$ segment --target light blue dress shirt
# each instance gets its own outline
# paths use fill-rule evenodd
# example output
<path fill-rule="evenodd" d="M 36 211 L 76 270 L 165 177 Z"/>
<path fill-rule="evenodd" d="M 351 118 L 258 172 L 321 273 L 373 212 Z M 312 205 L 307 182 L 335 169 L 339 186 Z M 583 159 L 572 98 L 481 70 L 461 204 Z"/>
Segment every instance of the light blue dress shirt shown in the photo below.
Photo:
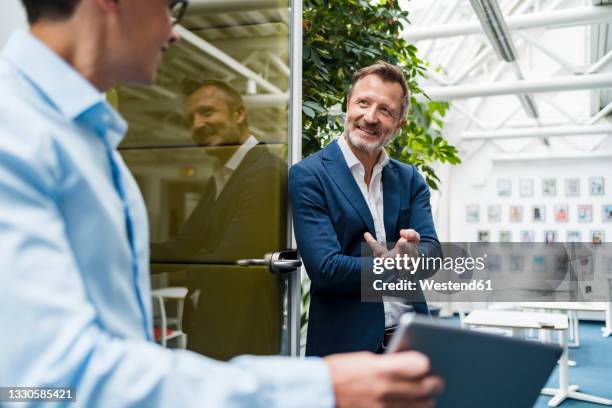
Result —
<path fill-rule="evenodd" d="M 15 32 L 0 57 L 0 386 L 59 386 L 76 388 L 77 406 L 92 407 L 232 407 L 236 406 L 271 407 L 332 406 L 334 402 L 328 369 L 320 359 L 301 360 L 279 357 L 239 357 L 228 363 L 220 363 L 188 351 L 167 350 L 152 342 L 147 216 L 142 198 L 135 182 L 116 149 L 127 128 L 125 121 L 105 101 L 103 95 L 62 59 L 28 32 Z"/>

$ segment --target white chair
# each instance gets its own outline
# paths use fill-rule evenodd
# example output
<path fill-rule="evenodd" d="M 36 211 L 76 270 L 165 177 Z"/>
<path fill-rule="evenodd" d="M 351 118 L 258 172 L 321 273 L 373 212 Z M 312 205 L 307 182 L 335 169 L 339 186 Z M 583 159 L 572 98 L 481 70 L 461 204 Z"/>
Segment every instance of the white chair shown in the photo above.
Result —
<path fill-rule="evenodd" d="M 184 306 L 184 301 L 189 290 L 184 287 L 168 287 L 152 290 L 152 294 L 154 311 L 159 313 L 157 320 L 154 313 L 154 322 L 157 321 L 159 324 L 154 325 L 154 331 L 155 341 L 166 347 L 169 340 L 177 339 L 178 344 L 178 348 L 186 349 L 187 343 L 187 336 L 182 329 L 182 322 Z M 166 309 L 166 301 L 175 301 L 177 305 L 176 307 L 177 313 L 176 317 L 168 317 Z"/>

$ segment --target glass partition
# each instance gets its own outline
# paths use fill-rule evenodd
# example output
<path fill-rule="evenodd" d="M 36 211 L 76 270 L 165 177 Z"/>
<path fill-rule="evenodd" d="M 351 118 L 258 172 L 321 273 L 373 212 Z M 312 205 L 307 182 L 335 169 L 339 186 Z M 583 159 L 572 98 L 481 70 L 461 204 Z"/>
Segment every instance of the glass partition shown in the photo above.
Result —
<path fill-rule="evenodd" d="M 167 308 L 169 330 L 180 328 L 186 334 L 188 349 L 219 359 L 227 359 L 240 354 L 287 354 L 286 312 L 287 292 L 285 279 L 271 274 L 263 267 L 242 268 L 234 264 L 240 258 L 263 258 L 266 253 L 287 248 L 286 174 L 287 168 L 290 70 L 289 57 L 289 6 L 287 1 L 229 2 L 193 3 L 179 29 L 182 39 L 167 52 L 155 86 L 149 87 L 120 87 L 113 92 L 118 109 L 129 122 L 129 131 L 119 150 L 139 184 L 149 212 L 153 288 L 187 287 L 181 314 L 170 301 Z"/>

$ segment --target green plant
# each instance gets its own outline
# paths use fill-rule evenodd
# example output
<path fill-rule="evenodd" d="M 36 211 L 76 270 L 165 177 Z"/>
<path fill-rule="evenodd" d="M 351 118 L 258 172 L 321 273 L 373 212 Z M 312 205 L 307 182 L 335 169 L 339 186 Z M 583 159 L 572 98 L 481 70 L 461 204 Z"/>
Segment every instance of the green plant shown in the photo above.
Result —
<path fill-rule="evenodd" d="M 319 150 L 343 131 L 343 112 L 345 108 L 345 98 L 354 72 L 379 60 L 383 60 L 401 66 L 409 82 L 411 109 L 406 126 L 387 148 L 391 157 L 417 166 L 425 176 L 430 188 L 437 189 L 439 180 L 432 166 L 435 162 L 455 164 L 461 163 L 456 149 L 442 137 L 443 119 L 448 107 L 446 102 L 433 101 L 415 97 L 423 93 L 417 83 L 417 78 L 425 76 L 426 64 L 417 57 L 417 48 L 400 37 L 401 29 L 409 23 L 407 11 L 401 9 L 397 0 L 368 1 L 364 0 L 304 0 L 303 73 L 303 153 L 307 156 Z"/>

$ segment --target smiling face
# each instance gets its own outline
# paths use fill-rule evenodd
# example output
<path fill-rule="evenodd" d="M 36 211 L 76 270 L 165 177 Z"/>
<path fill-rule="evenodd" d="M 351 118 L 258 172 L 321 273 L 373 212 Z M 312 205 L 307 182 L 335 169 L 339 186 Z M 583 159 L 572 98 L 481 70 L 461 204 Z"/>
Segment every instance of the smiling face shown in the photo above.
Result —
<path fill-rule="evenodd" d="M 364 77 L 354 85 L 349 96 L 345 125 L 345 134 L 349 143 L 356 148 L 367 153 L 376 153 L 392 140 L 398 130 L 404 125 L 405 121 L 401 116 L 403 99 L 405 98 L 402 86 L 396 82 L 384 82 L 378 75 L 372 74 Z"/>
<path fill-rule="evenodd" d="M 186 108 L 194 140 L 198 145 L 211 147 L 215 146 L 232 145 L 236 145 L 240 144 L 241 131 L 245 118 L 245 113 L 244 106 L 240 105 L 234 106 L 229 102 L 228 97 L 222 90 L 215 86 L 209 85 L 200 88 L 187 98 L 187 104 Z"/>

